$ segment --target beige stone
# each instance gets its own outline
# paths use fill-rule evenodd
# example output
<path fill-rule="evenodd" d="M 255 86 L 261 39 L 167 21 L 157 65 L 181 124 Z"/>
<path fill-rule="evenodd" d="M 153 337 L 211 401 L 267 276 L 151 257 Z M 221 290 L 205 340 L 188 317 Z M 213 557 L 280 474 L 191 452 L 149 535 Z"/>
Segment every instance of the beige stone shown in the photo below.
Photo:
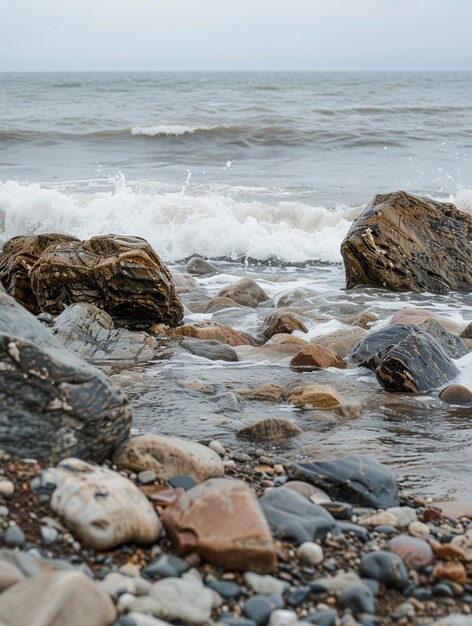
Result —
<path fill-rule="evenodd" d="M 298 407 L 303 407 L 307 405 L 315 408 L 324 409 L 331 409 L 336 407 L 343 403 L 341 399 L 332 387 L 328 385 L 314 385 L 310 386 L 302 386 L 294 389 L 288 399 L 288 401 Z"/>
<path fill-rule="evenodd" d="M 310 366 L 322 368 L 328 368 L 332 367 L 342 369 L 346 369 L 346 362 L 331 349 L 315 344 L 309 344 L 303 347 L 292 359 L 290 365 L 294 367 L 305 367 Z"/>
<path fill-rule="evenodd" d="M 209 478 L 224 476 L 224 468 L 223 463 L 218 454 L 208 447 L 192 441 L 175 437 L 161 436 L 151 434 L 138 436 L 130 439 L 116 451 L 113 460 L 118 466 L 138 472 L 146 470 L 154 470 L 159 478 L 168 479 L 177 475 L 189 475 L 198 483 Z"/>
<path fill-rule="evenodd" d="M 168 335 L 174 337 L 188 337 L 206 340 L 215 340 L 231 346 L 251 345 L 251 341 L 230 327 L 211 321 L 200 321 L 174 328 L 169 330 Z"/>
<path fill-rule="evenodd" d="M 6 561 L 0 560 L 0 592 L 1 592 L 24 579 L 24 576 L 20 569 L 13 564 Z"/>
<path fill-rule="evenodd" d="M 243 306 L 256 307 L 261 303 L 269 299 L 264 290 L 253 280 L 251 278 L 245 277 L 239 281 L 230 285 L 226 286 L 220 290 L 217 297 L 227 297 L 235 301 Z"/>
<path fill-rule="evenodd" d="M 264 345 L 262 348 L 265 350 L 272 350 L 288 354 L 295 354 L 299 352 L 302 347 L 308 344 L 306 340 L 300 337 L 289 334 L 276 334 L 271 337 Z"/>
<path fill-rule="evenodd" d="M 367 331 L 357 326 L 355 327 L 341 329 L 333 333 L 312 339 L 312 343 L 329 348 L 335 352 L 341 357 L 344 358 L 351 352 L 354 347 L 367 333 Z"/>
<path fill-rule="evenodd" d="M 248 426 L 243 427 L 236 432 L 238 436 L 250 438 L 252 440 L 263 440 L 271 442 L 282 441 L 301 434 L 302 429 L 291 421 L 278 417 L 272 417 L 259 420 Z"/>
<path fill-rule="evenodd" d="M 410 324 L 419 325 L 429 320 L 435 320 L 442 324 L 449 332 L 459 334 L 462 332 L 462 326 L 453 320 L 422 308 L 406 308 L 399 311 L 393 315 L 389 323 L 392 324 Z"/>
<path fill-rule="evenodd" d="M 267 383 L 260 386 L 253 390 L 238 390 L 238 394 L 247 396 L 254 400 L 267 401 L 278 403 L 284 401 L 288 398 L 289 392 L 284 386 L 280 385 Z"/>

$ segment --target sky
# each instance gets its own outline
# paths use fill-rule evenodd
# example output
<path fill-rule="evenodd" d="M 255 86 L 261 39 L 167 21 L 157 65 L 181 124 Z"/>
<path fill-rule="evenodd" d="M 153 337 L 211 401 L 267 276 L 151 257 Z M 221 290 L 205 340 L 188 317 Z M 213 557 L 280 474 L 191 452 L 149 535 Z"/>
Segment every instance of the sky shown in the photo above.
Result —
<path fill-rule="evenodd" d="M 0 0 L 0 71 L 99 70 L 431 70 L 472 70 L 472 0 Z"/>

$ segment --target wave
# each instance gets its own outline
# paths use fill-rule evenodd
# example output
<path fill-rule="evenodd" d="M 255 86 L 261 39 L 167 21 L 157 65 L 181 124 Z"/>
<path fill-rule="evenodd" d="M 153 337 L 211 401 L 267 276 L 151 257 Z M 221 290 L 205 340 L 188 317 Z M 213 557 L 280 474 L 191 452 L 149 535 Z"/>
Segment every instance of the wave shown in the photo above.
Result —
<path fill-rule="evenodd" d="M 197 132 L 214 131 L 224 130 L 235 127 L 228 125 L 211 126 L 199 125 L 167 124 L 160 124 L 162 125 L 142 126 L 136 126 L 131 129 L 131 134 L 134 136 L 147 136 L 151 137 L 160 136 L 179 136 L 189 134 L 193 134 Z"/>

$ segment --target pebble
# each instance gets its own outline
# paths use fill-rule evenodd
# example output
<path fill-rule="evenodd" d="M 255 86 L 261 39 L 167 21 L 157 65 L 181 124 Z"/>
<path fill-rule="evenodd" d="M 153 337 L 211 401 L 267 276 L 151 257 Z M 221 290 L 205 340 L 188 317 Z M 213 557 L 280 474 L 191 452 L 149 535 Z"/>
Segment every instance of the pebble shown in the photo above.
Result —
<path fill-rule="evenodd" d="M 257 626 L 257 623 L 253 620 L 241 617 L 236 617 L 231 614 L 224 614 L 220 616 L 219 621 L 220 622 L 229 626 Z"/>
<path fill-rule="evenodd" d="M 332 609 L 322 609 L 310 614 L 305 617 L 303 621 L 320 626 L 335 626 L 337 615 L 336 611 Z"/>
<path fill-rule="evenodd" d="M 225 448 L 224 447 L 220 442 L 216 440 L 212 440 L 208 445 L 208 447 L 221 456 L 225 456 L 226 452 Z"/>
<path fill-rule="evenodd" d="M 367 554 L 362 559 L 360 565 L 360 572 L 363 576 L 377 580 L 384 583 L 388 586 L 402 591 L 409 583 L 407 571 L 403 562 L 400 557 L 393 553 L 385 551 L 379 551 Z"/>
<path fill-rule="evenodd" d="M 40 530 L 43 544 L 46 545 L 50 545 L 56 542 L 59 537 L 59 532 L 55 528 L 46 526 L 41 526 Z"/>
<path fill-rule="evenodd" d="M 196 482 L 194 480 L 191 476 L 174 476 L 167 481 L 172 487 L 176 488 L 180 487 L 187 491 L 191 489 L 196 486 Z"/>
<path fill-rule="evenodd" d="M 160 578 L 175 577 L 179 577 L 190 568 L 188 562 L 181 558 L 173 555 L 169 555 L 165 554 L 160 556 L 155 560 L 149 563 L 141 572 L 144 576 L 153 580 Z"/>
<path fill-rule="evenodd" d="M 272 611 L 283 608 L 284 604 L 282 596 L 275 594 L 269 595 L 255 595 L 245 602 L 243 609 L 243 614 L 254 621 L 260 626 L 264 626 L 267 622 Z"/>
<path fill-rule="evenodd" d="M 152 470 L 144 470 L 140 472 L 139 472 L 137 476 L 138 479 L 140 483 L 144 485 L 153 483 L 156 481 L 157 477 L 156 473 Z"/>
<path fill-rule="evenodd" d="M 427 566 L 432 563 L 434 557 L 432 548 L 425 540 L 407 535 L 399 535 L 391 540 L 388 545 L 390 551 L 399 556 L 402 560 L 407 568 L 416 570 Z"/>
<path fill-rule="evenodd" d="M 289 584 L 272 576 L 268 575 L 262 575 L 252 572 L 246 572 L 244 575 L 244 580 L 247 586 L 253 590 L 257 594 L 283 594 Z"/>
<path fill-rule="evenodd" d="M 4 543 L 9 547 L 21 547 L 25 543 L 26 539 L 24 534 L 20 527 L 16 525 L 12 525 L 5 532 L 3 536 Z"/>
<path fill-rule="evenodd" d="M 439 396 L 441 400 L 449 404 L 454 405 L 466 405 L 472 402 L 472 394 L 470 390 L 466 387 L 462 385 L 454 384 L 449 386 L 442 390 Z"/>
<path fill-rule="evenodd" d="M 417 537 L 421 537 L 429 535 L 430 531 L 429 527 L 425 524 L 416 520 L 408 525 L 408 531 L 412 536 Z"/>
<path fill-rule="evenodd" d="M 432 591 L 433 595 L 437 597 L 446 597 L 453 598 L 454 594 L 450 586 L 445 582 L 440 582 L 433 586 Z"/>
<path fill-rule="evenodd" d="M 417 514 L 414 508 L 406 506 L 401 506 L 399 507 L 393 507 L 388 509 L 387 512 L 394 515 L 396 517 L 401 528 L 406 527 L 410 524 L 417 521 Z"/>
<path fill-rule="evenodd" d="M 230 581 L 225 581 L 216 580 L 212 581 L 206 582 L 206 586 L 211 589 L 215 591 L 224 598 L 235 598 L 242 593 L 241 587 L 235 583 Z"/>
<path fill-rule="evenodd" d="M 350 522 L 346 522 L 340 521 L 339 523 L 339 527 L 343 533 L 353 533 L 357 537 L 363 542 L 366 543 L 371 540 L 371 536 L 369 532 L 362 526 Z"/>
<path fill-rule="evenodd" d="M 338 599 L 338 605 L 342 608 L 346 609 L 347 608 L 351 609 L 355 616 L 364 613 L 375 613 L 375 608 L 374 597 L 370 588 L 364 584 L 360 584 L 343 591 Z"/>
<path fill-rule="evenodd" d="M 270 615 L 268 626 L 289 626 L 297 622 L 298 618 L 297 614 L 293 611 L 282 609 L 278 609 L 273 611 Z"/>
<path fill-rule="evenodd" d="M 311 592 L 311 587 L 306 585 L 298 588 L 289 595 L 287 599 L 287 603 L 288 605 L 296 608 L 303 604 L 309 596 Z"/>
<path fill-rule="evenodd" d="M 0 479 L 0 496 L 4 497 L 5 498 L 9 498 L 14 494 L 15 488 L 14 483 L 11 481 L 6 479 L 2 479 L 1 481 Z"/>
<path fill-rule="evenodd" d="M 324 555 L 322 547 L 318 544 L 313 542 L 304 542 L 298 547 L 297 552 L 297 556 L 300 561 L 305 564 L 311 566 L 319 564 L 323 561 Z"/>

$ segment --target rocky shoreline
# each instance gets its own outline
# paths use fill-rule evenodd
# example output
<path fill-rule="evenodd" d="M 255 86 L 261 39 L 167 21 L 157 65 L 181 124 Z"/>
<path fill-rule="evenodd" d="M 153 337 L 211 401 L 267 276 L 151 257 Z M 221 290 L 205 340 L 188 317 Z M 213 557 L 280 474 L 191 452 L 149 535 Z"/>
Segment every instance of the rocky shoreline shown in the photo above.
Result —
<path fill-rule="evenodd" d="M 0 626 L 129 626 L 202 625 L 252 626 L 418 624 L 469 626 L 472 622 L 472 504 L 437 502 L 407 492 L 390 468 L 363 454 L 319 457 L 316 452 L 295 460 L 273 450 L 303 433 L 286 409 L 297 410 L 321 420 L 355 420 L 382 389 L 398 398 L 425 398 L 466 411 L 472 406 L 472 392 L 455 382 L 458 360 L 470 354 L 472 331 L 424 309 L 405 309 L 385 324 L 369 311 L 341 315 L 343 329 L 309 340 L 310 315 L 299 292 L 273 299 L 250 276 L 226 285 L 210 298 L 200 291 L 197 278 L 218 275 L 218 267 L 202 259 L 191 259 L 185 273 L 170 272 L 145 240 L 133 237 L 95 237 L 88 241 L 53 234 L 16 238 L 5 244 L 0 264 L 0 346 Z M 185 439 L 147 433 L 131 436 L 133 397 L 144 396 L 160 382 L 144 384 L 139 368 L 170 361 L 177 354 L 222 366 L 246 361 L 281 366 L 293 378 L 284 385 L 267 369 L 265 382 L 248 379 L 246 385 L 217 395 L 208 383 L 182 378 L 175 393 L 207 395 L 218 403 L 222 421 L 244 403 L 269 407 L 264 415 L 236 428 L 241 447 L 202 437 Z M 347 246 L 351 252 L 364 240 L 370 265 L 388 262 L 386 247 L 372 241 L 373 216 L 381 215 L 379 196 L 352 231 L 357 238 L 366 221 L 370 234 Z M 376 392 L 353 397 L 343 391 L 341 376 L 361 367 Z M 231 322 L 249 313 L 258 331 L 250 332 Z M 357 256 L 349 280 L 358 279 L 361 265 L 372 283 L 374 275 Z M 407 194 L 392 194 L 381 206 L 398 203 L 403 212 Z M 425 206 L 413 198 L 407 208 L 417 216 Z M 434 206 L 442 221 L 454 208 Z M 418 261 L 415 288 L 424 285 L 418 277 L 422 266 Z M 269 414 L 275 407 L 285 416 Z M 153 402 L 152 411 L 166 408 Z"/>

